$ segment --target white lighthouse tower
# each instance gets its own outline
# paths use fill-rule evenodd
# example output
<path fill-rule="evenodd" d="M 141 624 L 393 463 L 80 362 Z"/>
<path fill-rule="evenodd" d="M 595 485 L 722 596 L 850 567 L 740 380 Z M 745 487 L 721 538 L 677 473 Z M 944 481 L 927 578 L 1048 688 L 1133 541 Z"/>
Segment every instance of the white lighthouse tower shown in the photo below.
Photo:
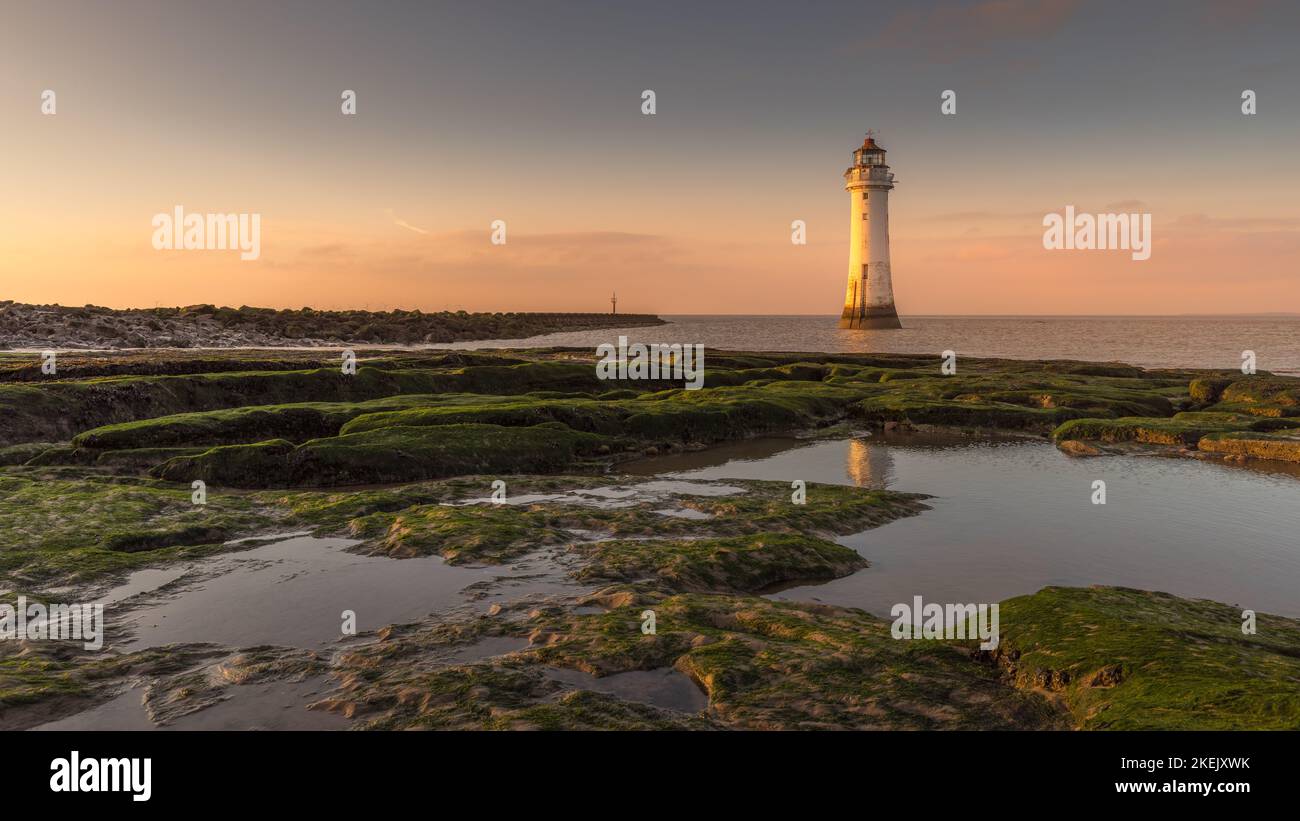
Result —
<path fill-rule="evenodd" d="M 843 311 L 839 327 L 857 329 L 897 329 L 902 327 L 895 310 L 890 266 L 888 208 L 889 191 L 894 187 L 894 177 L 885 161 L 885 150 L 876 144 L 873 133 L 869 130 L 862 146 L 853 153 L 854 164 L 844 172 L 845 186 L 850 195 L 851 213 L 848 280 Z"/>

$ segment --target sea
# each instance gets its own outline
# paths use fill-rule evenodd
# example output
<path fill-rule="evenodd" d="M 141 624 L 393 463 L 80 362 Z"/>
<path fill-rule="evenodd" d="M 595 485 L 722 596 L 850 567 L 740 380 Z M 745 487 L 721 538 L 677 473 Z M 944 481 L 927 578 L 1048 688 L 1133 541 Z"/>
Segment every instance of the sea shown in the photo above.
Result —
<path fill-rule="evenodd" d="M 593 347 L 605 343 L 617 344 L 619 335 L 628 337 L 629 343 L 703 344 L 706 350 L 783 351 L 862 353 L 932 353 L 937 357 L 949 349 L 960 356 L 1122 362 L 1149 368 L 1202 368 L 1240 371 L 1250 351 L 1258 371 L 1300 376 L 1300 315 L 1215 316 L 904 316 L 901 330 L 847 330 L 838 328 L 838 315 L 665 315 L 668 325 L 547 334 L 524 339 L 472 341 L 434 347 L 465 349 L 558 346 Z"/>

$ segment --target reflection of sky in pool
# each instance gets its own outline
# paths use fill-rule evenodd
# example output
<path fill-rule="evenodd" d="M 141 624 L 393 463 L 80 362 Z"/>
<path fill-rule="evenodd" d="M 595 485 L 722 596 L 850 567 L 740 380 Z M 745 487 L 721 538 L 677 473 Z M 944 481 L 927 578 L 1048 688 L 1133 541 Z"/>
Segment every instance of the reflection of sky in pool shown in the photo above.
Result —
<path fill-rule="evenodd" d="M 1067 457 L 1050 444 L 1031 441 L 989 441 L 914 435 L 813 442 L 757 440 L 702 452 L 645 460 L 632 467 L 638 471 L 668 471 L 692 479 L 766 479 L 849 484 L 931 494 L 932 511 L 838 540 L 860 551 L 873 565 L 845 579 L 781 591 L 777 597 L 860 607 L 885 617 L 892 605 L 918 595 L 935 602 L 994 602 L 1049 586 L 1121 585 L 1219 601 L 1259 611 L 1300 617 L 1300 479 L 1185 459 L 1115 456 L 1083 459 Z M 1093 480 L 1106 481 L 1107 505 L 1091 504 Z"/>

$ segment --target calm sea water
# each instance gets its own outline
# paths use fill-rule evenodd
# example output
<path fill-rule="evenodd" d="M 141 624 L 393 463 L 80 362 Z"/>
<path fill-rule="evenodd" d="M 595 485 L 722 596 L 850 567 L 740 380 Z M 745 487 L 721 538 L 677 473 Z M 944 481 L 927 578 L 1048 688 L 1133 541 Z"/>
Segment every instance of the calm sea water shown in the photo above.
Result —
<path fill-rule="evenodd" d="M 958 356 L 1119 361 L 1145 367 L 1241 368 L 1243 350 L 1255 351 L 1258 369 L 1300 375 L 1300 316 L 1213 317 L 904 317 L 904 329 L 888 331 L 854 331 L 838 329 L 836 316 L 695 316 L 664 316 L 671 323 L 665 326 L 550 334 L 522 340 L 477 341 L 437 347 L 476 348 L 536 346 L 591 346 L 616 341 L 621 333 L 633 342 L 698 343 L 719 350 L 930 353 L 954 350 Z"/>

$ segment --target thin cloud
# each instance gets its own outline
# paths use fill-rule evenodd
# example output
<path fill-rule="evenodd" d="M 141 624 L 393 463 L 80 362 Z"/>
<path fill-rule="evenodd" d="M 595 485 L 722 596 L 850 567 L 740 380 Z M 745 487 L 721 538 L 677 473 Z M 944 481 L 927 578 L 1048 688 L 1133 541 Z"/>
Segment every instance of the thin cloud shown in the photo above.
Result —
<path fill-rule="evenodd" d="M 1173 223 L 1173 227 L 1197 232 L 1216 231 L 1227 231 L 1244 232 L 1267 231 L 1292 232 L 1300 228 L 1300 219 L 1288 217 L 1263 217 L 1229 218 L 1214 217 L 1199 213 L 1179 216 Z"/>
<path fill-rule="evenodd" d="M 385 209 L 385 213 L 392 219 L 394 224 L 398 226 L 422 235 L 426 235 L 430 232 L 426 230 L 413 225 L 403 219 L 397 217 L 391 209 Z"/>

